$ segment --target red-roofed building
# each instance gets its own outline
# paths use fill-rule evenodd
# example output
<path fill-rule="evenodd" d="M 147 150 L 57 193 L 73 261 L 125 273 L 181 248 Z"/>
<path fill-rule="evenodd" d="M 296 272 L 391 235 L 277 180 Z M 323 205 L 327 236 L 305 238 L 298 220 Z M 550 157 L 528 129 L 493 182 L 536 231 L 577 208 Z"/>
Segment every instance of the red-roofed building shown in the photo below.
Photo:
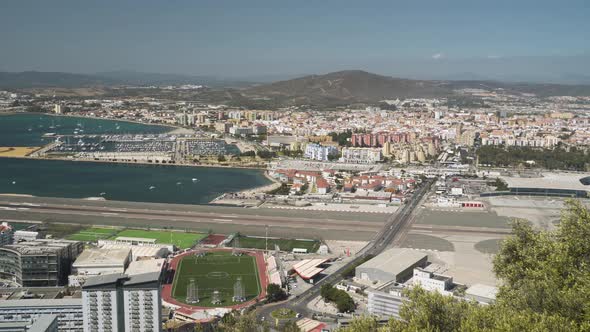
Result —
<path fill-rule="evenodd" d="M 316 182 L 317 192 L 320 194 L 327 194 L 330 190 L 330 186 L 327 180 L 323 178 L 319 178 Z"/>

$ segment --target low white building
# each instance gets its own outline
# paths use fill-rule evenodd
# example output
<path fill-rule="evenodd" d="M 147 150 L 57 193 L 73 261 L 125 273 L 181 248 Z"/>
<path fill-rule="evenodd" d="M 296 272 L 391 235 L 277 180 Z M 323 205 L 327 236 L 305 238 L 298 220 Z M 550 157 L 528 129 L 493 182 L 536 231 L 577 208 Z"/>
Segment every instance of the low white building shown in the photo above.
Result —
<path fill-rule="evenodd" d="M 113 249 L 105 249 L 99 248 L 97 249 L 86 249 L 80 254 L 72 266 L 72 273 L 69 277 L 69 286 L 74 287 L 80 287 L 91 276 L 96 276 L 117 273 L 124 273 L 132 259 L 131 250 L 130 248 Z"/>
<path fill-rule="evenodd" d="M 449 295 L 453 293 L 447 291 L 453 286 L 453 279 L 449 276 L 439 275 L 421 268 L 414 268 L 413 273 L 412 284 L 415 286 L 419 286 L 429 291 L 437 291 L 442 294 Z"/>
<path fill-rule="evenodd" d="M 166 261 L 165 259 L 161 258 L 159 259 L 146 259 L 134 261 L 131 262 L 125 272 L 129 276 L 142 274 L 147 273 L 161 273 Z"/>
<path fill-rule="evenodd" d="M 152 258 L 164 258 L 168 256 L 171 252 L 168 245 L 165 244 L 161 245 L 156 244 L 144 245 L 132 245 L 124 243 L 103 243 L 100 248 L 109 250 L 120 249 L 130 249 L 132 254 L 132 259 L 133 261 L 141 259 Z"/>
<path fill-rule="evenodd" d="M 40 238 L 39 232 L 33 231 L 32 231 L 19 230 L 14 232 L 14 242 L 31 241 L 33 241 Z"/>
<path fill-rule="evenodd" d="M 374 163 L 378 162 L 382 160 L 382 150 L 378 148 L 364 148 L 353 147 L 349 148 L 342 148 L 342 161 L 349 163 Z"/>

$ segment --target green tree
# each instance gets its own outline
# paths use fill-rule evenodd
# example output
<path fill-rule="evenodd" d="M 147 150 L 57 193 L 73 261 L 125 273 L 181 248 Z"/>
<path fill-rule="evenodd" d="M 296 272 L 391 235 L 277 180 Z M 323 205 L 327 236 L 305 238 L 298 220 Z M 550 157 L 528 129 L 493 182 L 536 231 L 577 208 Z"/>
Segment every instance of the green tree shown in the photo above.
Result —
<path fill-rule="evenodd" d="M 515 221 L 513 225 L 513 235 L 505 240 L 494 260 L 494 270 L 497 276 L 504 281 L 498 297 L 498 304 L 514 310 L 522 310 L 527 309 L 537 313 L 554 313 L 578 323 L 590 320 L 590 212 L 580 202 L 571 200 L 567 202 L 561 221 L 555 231 L 535 231 L 527 221 Z"/>
<path fill-rule="evenodd" d="M 287 294 L 286 293 L 279 285 L 273 283 L 269 283 L 267 287 L 266 292 L 266 298 L 268 302 L 274 302 L 281 301 L 287 298 Z"/>
<path fill-rule="evenodd" d="M 434 332 L 457 331 L 469 332 L 474 331 L 590 331 L 590 240 L 590 211 L 578 201 L 571 200 L 566 203 L 566 208 L 556 229 L 551 231 L 536 231 L 527 221 L 517 220 L 513 222 L 513 234 L 503 241 L 499 252 L 494 259 L 494 271 L 502 283 L 495 303 L 488 306 L 482 306 L 476 303 L 425 291 L 419 288 L 404 291 L 407 298 L 400 311 L 400 320 L 392 320 L 385 326 L 377 328 L 370 318 L 359 319 L 357 329 L 346 328 L 340 331 L 368 331 L 391 332 L 430 331 Z M 322 289 L 322 296 L 334 296 L 328 288 Z"/>

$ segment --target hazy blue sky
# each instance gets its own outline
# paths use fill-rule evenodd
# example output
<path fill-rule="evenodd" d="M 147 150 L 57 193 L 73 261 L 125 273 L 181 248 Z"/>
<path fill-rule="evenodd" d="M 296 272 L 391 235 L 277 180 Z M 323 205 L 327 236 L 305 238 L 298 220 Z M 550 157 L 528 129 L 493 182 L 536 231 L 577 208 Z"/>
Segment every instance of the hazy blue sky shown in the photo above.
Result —
<path fill-rule="evenodd" d="M 1 0 L 0 5 L 0 70 L 15 71 L 26 70 L 88 72 L 120 70 L 229 76 L 308 73 L 359 68 L 392 75 L 409 76 L 439 75 L 470 73 L 488 75 L 494 66 L 514 57 L 525 63 L 532 57 L 542 62 L 568 65 L 580 60 L 585 64 L 590 53 L 590 7 L 587 0 L 571 1 L 518 0 L 412 1 L 256 1 L 252 0 L 176 1 L 85 1 Z M 554 70 L 569 73 L 573 68 Z"/>

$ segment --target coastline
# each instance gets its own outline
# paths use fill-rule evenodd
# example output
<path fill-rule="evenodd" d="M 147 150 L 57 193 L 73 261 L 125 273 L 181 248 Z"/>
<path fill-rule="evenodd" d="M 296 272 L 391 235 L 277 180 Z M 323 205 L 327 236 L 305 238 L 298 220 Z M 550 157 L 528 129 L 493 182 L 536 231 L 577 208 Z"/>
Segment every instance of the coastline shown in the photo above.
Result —
<path fill-rule="evenodd" d="M 76 159 L 60 157 L 48 158 L 34 157 L 4 156 L 0 156 L 0 161 L 2 158 L 21 159 L 36 160 L 53 161 L 51 160 L 60 161 L 83 162 L 87 162 L 109 164 L 137 165 L 146 166 L 173 166 L 194 167 L 217 168 L 226 168 L 245 169 L 266 170 L 266 167 L 254 166 L 251 167 L 245 166 L 221 165 L 217 164 L 174 164 L 160 163 L 138 162 L 115 161 L 105 160 L 83 159 Z"/>
<path fill-rule="evenodd" d="M 96 120 L 115 121 L 119 121 L 124 122 L 144 125 L 148 126 L 152 126 L 167 127 L 171 129 L 168 133 L 180 129 L 188 129 L 186 128 L 170 124 L 148 123 L 129 119 L 111 118 L 106 118 L 102 117 L 90 116 L 75 114 L 65 114 L 43 113 L 38 113 L 40 114 L 56 117 L 86 118 Z M 23 113 L 15 113 L 11 115 L 18 114 L 37 114 L 37 113 L 25 112 Z"/>

